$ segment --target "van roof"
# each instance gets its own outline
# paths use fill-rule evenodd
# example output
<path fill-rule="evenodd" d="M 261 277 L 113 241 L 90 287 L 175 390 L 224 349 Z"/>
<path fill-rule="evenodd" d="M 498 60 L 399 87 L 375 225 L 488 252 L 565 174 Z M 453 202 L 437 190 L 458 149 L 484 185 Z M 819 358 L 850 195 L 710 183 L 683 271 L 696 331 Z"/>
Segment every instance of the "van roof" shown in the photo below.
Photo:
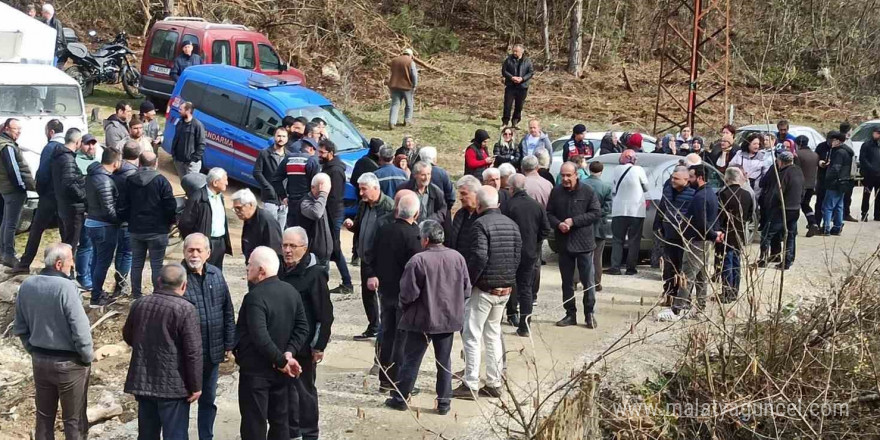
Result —
<path fill-rule="evenodd" d="M 0 63 L 0 84 L 5 85 L 53 85 L 57 84 L 70 85 L 78 85 L 77 81 L 52 65 L 37 64 Z"/>
<path fill-rule="evenodd" d="M 300 85 L 281 85 L 264 88 L 257 88 L 249 85 L 250 82 L 263 82 L 270 83 L 278 79 L 267 75 L 236 67 L 219 64 L 209 64 L 189 67 L 183 73 L 183 80 L 195 79 L 216 86 L 223 83 L 261 94 L 263 98 L 274 99 L 280 105 L 286 109 L 313 106 L 323 106 L 332 104 L 329 100 L 319 93 Z"/>
<path fill-rule="evenodd" d="M 168 17 L 160 21 L 156 22 L 156 25 L 163 25 L 176 26 L 193 29 L 208 30 L 234 30 L 252 32 L 256 32 L 241 24 L 221 23 L 213 23 L 197 17 Z"/>

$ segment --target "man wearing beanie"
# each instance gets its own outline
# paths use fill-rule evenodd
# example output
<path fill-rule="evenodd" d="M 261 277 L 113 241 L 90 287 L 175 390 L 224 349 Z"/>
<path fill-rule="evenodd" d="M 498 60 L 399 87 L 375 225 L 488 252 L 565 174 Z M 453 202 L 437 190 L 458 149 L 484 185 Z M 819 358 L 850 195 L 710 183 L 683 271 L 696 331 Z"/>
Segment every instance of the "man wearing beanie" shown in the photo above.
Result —
<path fill-rule="evenodd" d="M 140 104 L 139 113 L 140 119 L 143 123 L 144 135 L 148 137 L 151 141 L 153 152 L 156 153 L 163 140 L 161 135 L 158 121 L 156 118 L 156 112 L 154 104 L 150 100 L 145 100 Z"/>
<path fill-rule="evenodd" d="M 594 150 L 591 144 L 585 140 L 586 127 L 582 124 L 578 124 L 573 127 L 573 132 L 571 137 L 563 147 L 563 161 L 567 162 L 569 158 L 576 155 L 581 156 L 586 160 L 592 158 L 594 155 Z"/>

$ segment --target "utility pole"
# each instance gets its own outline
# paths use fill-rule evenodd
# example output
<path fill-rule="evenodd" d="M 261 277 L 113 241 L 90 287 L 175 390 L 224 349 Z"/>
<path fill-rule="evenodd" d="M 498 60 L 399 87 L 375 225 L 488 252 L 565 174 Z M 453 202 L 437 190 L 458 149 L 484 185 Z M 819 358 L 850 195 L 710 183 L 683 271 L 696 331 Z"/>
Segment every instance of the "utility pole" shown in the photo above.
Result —
<path fill-rule="evenodd" d="M 728 105 L 729 66 L 730 52 L 730 0 L 670 0 L 665 15 L 666 19 L 662 31 L 662 42 L 660 47 L 661 65 L 659 78 L 653 131 L 656 136 L 673 129 L 688 127 L 694 129 L 695 124 L 720 125 L 725 122 Z"/>

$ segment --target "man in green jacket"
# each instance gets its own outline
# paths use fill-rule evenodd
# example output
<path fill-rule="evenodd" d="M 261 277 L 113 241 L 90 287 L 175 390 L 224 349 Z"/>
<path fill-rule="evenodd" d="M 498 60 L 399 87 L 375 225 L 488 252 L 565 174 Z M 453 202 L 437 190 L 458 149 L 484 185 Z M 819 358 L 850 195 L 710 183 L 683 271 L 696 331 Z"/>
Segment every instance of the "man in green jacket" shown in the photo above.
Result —
<path fill-rule="evenodd" d="M 596 161 L 589 164 L 590 177 L 583 182 L 592 188 L 599 202 L 602 209 L 602 216 L 600 222 L 594 226 L 594 232 L 596 247 L 593 254 L 596 291 L 602 291 L 602 286 L 601 282 L 603 262 L 603 255 L 607 236 L 610 235 L 610 224 L 608 220 L 611 213 L 613 196 L 611 185 L 601 179 L 602 174 L 605 166 L 600 162 Z"/>
<path fill-rule="evenodd" d="M 27 196 L 27 191 L 36 191 L 35 181 L 18 145 L 17 140 L 21 134 L 21 124 L 19 120 L 11 118 L 4 123 L 3 130 L 0 134 L 0 174 L 0 192 L 4 201 L 3 210 L 3 217 L 0 229 L 0 263 L 8 267 L 14 267 L 18 265 L 18 261 L 15 256 L 15 234 Z"/>

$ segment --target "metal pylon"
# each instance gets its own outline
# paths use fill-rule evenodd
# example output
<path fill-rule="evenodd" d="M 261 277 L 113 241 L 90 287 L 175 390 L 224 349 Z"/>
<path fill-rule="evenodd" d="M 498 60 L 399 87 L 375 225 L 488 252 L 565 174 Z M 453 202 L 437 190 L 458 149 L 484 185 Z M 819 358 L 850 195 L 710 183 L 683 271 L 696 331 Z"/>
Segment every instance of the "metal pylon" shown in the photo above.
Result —
<path fill-rule="evenodd" d="M 717 129 L 726 119 L 726 110 L 728 106 L 728 93 L 730 49 L 730 0 L 668 0 L 662 32 L 662 42 L 660 48 L 661 63 L 653 130 L 658 135 L 673 129 L 692 128 L 698 122 Z"/>

